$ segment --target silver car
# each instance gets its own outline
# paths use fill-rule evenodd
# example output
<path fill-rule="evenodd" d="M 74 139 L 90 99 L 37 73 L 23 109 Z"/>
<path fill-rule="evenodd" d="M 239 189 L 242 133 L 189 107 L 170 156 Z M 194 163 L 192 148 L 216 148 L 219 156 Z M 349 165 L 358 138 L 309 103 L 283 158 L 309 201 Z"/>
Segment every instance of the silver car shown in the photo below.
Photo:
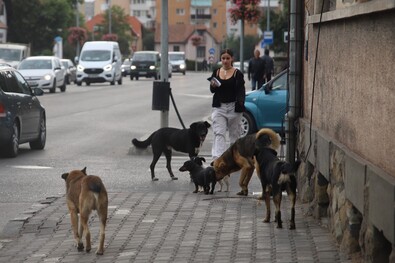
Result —
<path fill-rule="evenodd" d="M 66 89 L 65 69 L 62 65 L 59 58 L 52 56 L 32 56 L 23 60 L 18 66 L 18 70 L 23 76 L 27 81 L 31 87 L 38 87 L 42 89 L 49 89 L 51 93 L 56 93 L 56 88 L 60 88 L 63 93 Z"/>

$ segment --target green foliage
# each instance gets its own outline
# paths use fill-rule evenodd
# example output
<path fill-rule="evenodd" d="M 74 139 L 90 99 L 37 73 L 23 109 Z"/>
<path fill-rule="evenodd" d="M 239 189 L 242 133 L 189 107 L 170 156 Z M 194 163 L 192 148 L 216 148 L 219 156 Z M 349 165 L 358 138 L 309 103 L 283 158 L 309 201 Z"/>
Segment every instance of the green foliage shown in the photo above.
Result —
<path fill-rule="evenodd" d="M 244 61 L 246 61 L 253 56 L 254 48 L 255 50 L 255 45 L 260 41 L 259 37 L 249 35 L 244 37 L 243 55 Z M 234 54 L 234 58 L 236 62 L 240 60 L 240 37 L 236 37 L 232 35 L 233 36 L 228 36 L 226 40 L 225 39 L 226 47 L 232 50 Z"/>
<path fill-rule="evenodd" d="M 288 52 L 288 44 L 283 41 L 284 32 L 289 31 L 289 1 L 281 1 L 284 2 L 284 9 L 281 13 L 276 13 L 272 11 L 270 13 L 270 28 L 273 32 L 273 45 L 270 46 L 270 49 L 272 49 L 276 52 Z M 266 31 L 267 25 L 267 14 L 268 13 L 264 12 L 261 20 L 259 26 L 262 31 Z"/>
<path fill-rule="evenodd" d="M 65 30 L 75 22 L 75 14 L 72 5 L 71 0 L 31 0 L 27 1 L 23 0 L 13 0 L 9 6 L 12 15 L 8 20 L 8 42 L 24 43 L 31 44 L 32 51 L 32 55 L 37 55 L 46 53 L 53 48 L 53 44 L 55 36 L 60 36 L 64 39 L 67 38 L 67 30 Z"/>
<path fill-rule="evenodd" d="M 130 56 L 130 48 L 132 40 L 130 26 L 127 20 L 128 15 L 124 11 L 121 7 L 113 5 L 115 6 L 111 6 L 111 33 L 117 35 L 117 41 L 120 47 L 121 53 L 126 57 Z M 101 30 L 95 34 L 95 40 L 101 40 L 105 35 L 109 33 L 110 29 L 109 11 L 107 9 L 104 15 L 104 20 L 102 25 L 101 23 Z"/>

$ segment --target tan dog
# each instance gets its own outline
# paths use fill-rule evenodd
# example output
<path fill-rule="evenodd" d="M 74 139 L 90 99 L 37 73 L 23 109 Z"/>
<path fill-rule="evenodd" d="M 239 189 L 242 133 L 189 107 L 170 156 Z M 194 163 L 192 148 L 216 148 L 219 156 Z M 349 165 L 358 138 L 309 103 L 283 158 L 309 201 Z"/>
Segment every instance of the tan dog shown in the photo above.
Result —
<path fill-rule="evenodd" d="M 255 169 L 254 156 L 255 148 L 256 134 L 251 134 L 244 137 L 237 139 L 221 156 L 211 163 L 215 170 L 216 174 L 217 181 L 222 180 L 225 176 L 229 175 L 234 172 L 241 170 L 241 173 L 239 181 L 239 186 L 241 187 L 241 191 L 236 194 L 246 196 L 248 195 L 248 185 Z M 271 138 L 273 138 L 270 148 L 277 149 L 279 145 L 275 139 L 278 135 L 270 129 L 264 129 L 266 128 L 260 130 L 261 133 L 265 133 Z M 259 175 L 259 170 L 257 174 Z"/>
<path fill-rule="evenodd" d="M 107 219 L 108 205 L 108 198 L 106 189 L 100 178 L 97 176 L 86 174 L 86 167 L 82 170 L 74 170 L 69 173 L 64 173 L 61 177 L 66 181 L 66 192 L 67 204 L 70 214 L 72 227 L 78 250 L 83 250 L 84 246 L 82 240 L 82 236 L 85 235 L 86 239 L 86 250 L 88 253 L 91 249 L 91 237 L 88 225 L 89 216 L 93 210 L 97 210 L 100 222 L 100 235 L 99 246 L 95 254 L 102 255 L 104 250 L 105 228 Z M 78 229 L 78 212 L 80 215 L 80 225 Z"/>

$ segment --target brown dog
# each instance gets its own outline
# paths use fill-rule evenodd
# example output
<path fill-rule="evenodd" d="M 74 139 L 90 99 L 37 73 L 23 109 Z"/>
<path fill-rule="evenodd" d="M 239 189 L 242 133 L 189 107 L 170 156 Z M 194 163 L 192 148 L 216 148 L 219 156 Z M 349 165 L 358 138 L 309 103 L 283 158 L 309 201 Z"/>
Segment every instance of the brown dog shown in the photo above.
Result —
<path fill-rule="evenodd" d="M 98 248 L 95 254 L 102 255 L 104 250 L 105 229 L 106 225 L 108 208 L 108 198 L 106 189 L 100 178 L 97 176 L 86 174 L 86 167 L 82 170 L 74 170 L 69 173 L 64 173 L 61 177 L 66 181 L 66 192 L 67 204 L 71 217 L 71 223 L 78 250 L 83 250 L 84 246 L 82 240 L 82 236 L 85 235 L 86 239 L 86 250 L 88 253 L 91 249 L 91 238 L 88 223 L 89 216 L 93 210 L 97 210 L 100 222 L 100 239 Z M 78 229 L 78 212 L 80 215 L 80 226 Z"/>
<path fill-rule="evenodd" d="M 241 170 L 241 175 L 239 181 L 239 186 L 241 187 L 241 191 L 236 194 L 241 195 L 248 196 L 248 185 L 253 173 L 255 168 L 254 159 L 255 146 L 256 134 L 252 134 L 238 139 L 218 158 L 211 163 L 215 170 L 216 174 L 217 181 L 221 180 L 226 176 L 234 172 Z M 277 134 L 273 131 L 269 129 L 261 129 L 267 132 L 270 137 L 277 137 Z M 271 148 L 276 149 L 280 146 L 277 144 L 277 140 L 272 140 L 274 144 L 270 145 Z"/>

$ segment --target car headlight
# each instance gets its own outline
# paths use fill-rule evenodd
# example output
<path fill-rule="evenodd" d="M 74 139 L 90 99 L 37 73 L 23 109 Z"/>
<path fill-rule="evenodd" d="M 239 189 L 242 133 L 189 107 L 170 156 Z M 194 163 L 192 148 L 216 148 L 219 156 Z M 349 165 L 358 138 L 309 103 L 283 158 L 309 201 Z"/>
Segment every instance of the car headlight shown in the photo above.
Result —
<path fill-rule="evenodd" d="M 77 71 L 82 71 L 80 72 L 84 71 L 84 67 L 80 65 L 77 65 Z"/>
<path fill-rule="evenodd" d="M 180 69 L 185 69 L 185 64 L 180 64 L 179 68 L 180 66 Z"/>
<path fill-rule="evenodd" d="M 112 64 L 110 64 L 104 67 L 104 71 L 111 71 L 112 69 Z"/>
<path fill-rule="evenodd" d="M 151 70 L 155 70 L 155 66 L 153 65 L 152 65 L 148 68 Z"/>
<path fill-rule="evenodd" d="M 47 74 L 45 76 L 44 74 L 44 78 L 43 76 L 44 80 L 48 81 L 51 80 L 52 76 L 53 75 Z"/>
<path fill-rule="evenodd" d="M 133 64 L 131 67 L 131 70 L 135 70 L 136 68 L 135 64 L 134 66 Z"/>

